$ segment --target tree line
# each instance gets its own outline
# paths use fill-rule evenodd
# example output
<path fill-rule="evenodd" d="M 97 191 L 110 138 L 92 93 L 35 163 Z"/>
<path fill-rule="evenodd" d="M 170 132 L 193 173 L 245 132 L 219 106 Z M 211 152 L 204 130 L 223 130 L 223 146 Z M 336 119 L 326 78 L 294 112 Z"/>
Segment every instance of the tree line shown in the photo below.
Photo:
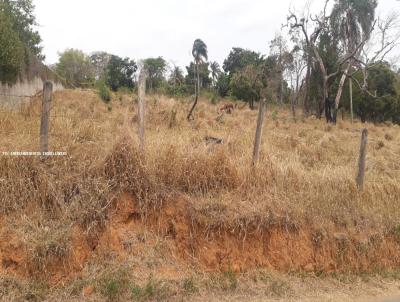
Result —
<path fill-rule="evenodd" d="M 162 56 L 138 61 L 101 51 L 88 54 L 76 49 L 68 49 L 59 54 L 59 60 L 51 69 L 71 87 L 96 87 L 105 101 L 111 98 L 110 92 L 122 89 L 134 90 L 136 86 L 138 69 L 145 68 L 147 72 L 146 86 L 149 91 L 184 97 L 194 95 L 194 102 L 187 119 L 192 118 L 200 93 L 208 93 L 212 99 L 227 97 L 247 102 L 252 109 L 264 98 L 289 107 L 295 119 L 299 106 L 305 116 L 312 114 L 319 118 L 325 117 L 328 123 L 336 123 L 338 112 L 342 111 L 357 116 L 363 121 L 381 122 L 385 121 L 400 122 L 400 73 L 388 60 L 389 55 L 399 42 L 399 16 L 393 13 L 386 17 L 376 16 L 378 2 L 374 0 L 324 0 L 322 10 L 314 12 L 310 7 L 303 11 L 289 10 L 281 31 L 266 47 L 268 55 L 238 47 L 233 47 L 221 66 L 208 58 L 207 44 L 201 39 L 195 39 L 192 48 L 193 60 L 183 69 L 167 62 Z M 0 8 L 0 81 L 14 82 L 29 53 L 35 55 L 39 60 L 43 60 L 40 35 L 34 30 L 36 23 L 32 0 L 1 0 Z"/>

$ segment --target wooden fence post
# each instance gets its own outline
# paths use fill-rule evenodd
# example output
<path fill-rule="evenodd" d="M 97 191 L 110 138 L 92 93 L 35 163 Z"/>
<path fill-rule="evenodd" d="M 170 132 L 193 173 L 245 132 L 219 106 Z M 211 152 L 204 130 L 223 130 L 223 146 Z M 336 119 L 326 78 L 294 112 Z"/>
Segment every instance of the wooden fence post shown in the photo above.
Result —
<path fill-rule="evenodd" d="M 46 81 L 44 84 L 43 89 L 42 110 L 41 115 L 40 138 L 40 152 L 44 153 L 49 151 L 48 150 L 48 138 L 49 122 L 49 118 L 51 107 L 52 95 L 53 89 L 53 85 L 50 81 Z"/>
<path fill-rule="evenodd" d="M 261 143 L 262 133 L 266 109 L 266 101 L 264 98 L 260 103 L 260 105 L 258 117 L 257 126 L 255 138 L 253 156 L 253 160 L 252 162 L 253 166 L 256 166 L 258 162 L 259 158 Z"/>
<path fill-rule="evenodd" d="M 144 152 L 145 146 L 145 106 L 146 84 L 146 79 L 147 73 L 144 67 L 142 69 L 139 76 L 138 95 L 138 112 L 139 134 L 140 146 L 141 152 Z"/>
<path fill-rule="evenodd" d="M 359 158 L 358 167 L 358 173 L 356 181 L 357 181 L 358 188 L 362 191 L 364 187 L 365 171 L 366 161 L 366 157 L 368 138 L 368 130 L 364 129 L 362 132 L 361 142 Z"/>

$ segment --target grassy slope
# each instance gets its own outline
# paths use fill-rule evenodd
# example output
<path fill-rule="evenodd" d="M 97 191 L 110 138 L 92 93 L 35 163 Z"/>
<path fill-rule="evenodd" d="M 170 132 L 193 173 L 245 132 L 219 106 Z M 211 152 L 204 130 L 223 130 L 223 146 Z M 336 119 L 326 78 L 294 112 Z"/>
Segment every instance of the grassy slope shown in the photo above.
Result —
<path fill-rule="evenodd" d="M 250 166 L 253 140 L 257 113 L 244 108 L 217 120 L 217 107 L 202 102 L 197 110 L 195 122 L 189 124 L 184 120 L 188 105 L 164 97 L 152 96 L 148 98 L 148 117 L 146 139 L 146 158 L 142 160 L 136 150 L 136 109 L 125 95 L 107 107 L 91 92 L 65 91 L 56 94 L 52 113 L 50 146 L 53 151 L 67 151 L 68 157 L 47 160 L 0 157 L 0 183 L 1 241 L 12 244 L 0 246 L 4 272 L 13 272 L 30 280 L 39 279 L 41 274 L 50 274 L 53 283 L 71 277 L 69 273 L 82 271 L 80 257 L 90 263 L 84 265 L 84 278 L 101 279 L 100 274 L 89 270 L 109 271 L 108 263 L 116 263 L 121 255 L 106 253 L 112 243 L 104 243 L 104 251 L 93 258 L 86 255 L 82 246 L 98 239 L 100 231 L 105 229 L 118 192 L 130 192 L 143 208 L 158 208 L 161 201 L 177 195 L 190 200 L 196 222 L 206 230 L 235 230 L 242 235 L 256 228 L 278 223 L 287 228 L 314 228 L 340 237 L 343 233 L 372 238 L 388 236 L 398 237 L 400 210 L 400 132 L 398 126 L 366 124 L 370 132 L 366 189 L 362 194 L 358 192 L 354 181 L 361 125 L 340 121 L 336 128 L 312 118 L 295 123 L 286 111 L 269 108 L 260 164 L 255 171 Z M 0 151 L 36 151 L 38 139 L 40 103 L 36 100 L 17 113 L 0 109 Z M 159 273 L 158 266 L 167 263 L 165 270 L 172 271 L 171 275 L 192 274 L 191 269 L 177 265 L 169 243 L 165 242 L 167 251 L 163 251 L 164 241 L 151 232 L 144 237 L 151 238 L 145 248 L 151 247 L 143 257 L 122 257 L 138 266 L 145 261 L 147 268 L 142 274 Z M 63 262 L 72 252 L 77 255 L 76 232 L 86 234 L 88 243 L 78 245 L 82 255 L 74 256 L 74 261 Z M 203 139 L 208 135 L 224 138 L 225 144 L 221 146 L 207 146 Z M 120 229 L 108 237 L 122 236 Z M 26 263 L 23 269 L 19 263 Z M 134 276 L 140 279 L 140 272 Z"/>

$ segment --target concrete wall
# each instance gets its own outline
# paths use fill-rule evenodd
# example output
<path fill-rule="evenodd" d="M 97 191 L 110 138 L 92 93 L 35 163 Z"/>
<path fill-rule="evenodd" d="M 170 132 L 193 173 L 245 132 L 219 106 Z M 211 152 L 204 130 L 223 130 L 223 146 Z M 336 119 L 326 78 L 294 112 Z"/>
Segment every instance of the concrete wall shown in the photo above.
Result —
<path fill-rule="evenodd" d="M 17 107 L 21 104 L 30 100 L 28 96 L 33 96 L 43 89 L 43 80 L 38 76 L 29 79 L 21 80 L 12 85 L 0 83 L 0 105 L 10 107 Z M 53 82 L 53 91 L 62 90 L 63 86 L 59 83 Z M 24 97 L 18 97 L 22 95 Z"/>

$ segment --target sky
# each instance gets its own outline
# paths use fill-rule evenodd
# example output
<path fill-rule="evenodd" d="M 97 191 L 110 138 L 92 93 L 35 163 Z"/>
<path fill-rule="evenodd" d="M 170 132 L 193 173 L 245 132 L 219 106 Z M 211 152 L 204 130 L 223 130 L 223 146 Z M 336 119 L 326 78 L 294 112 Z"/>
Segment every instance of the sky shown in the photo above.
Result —
<path fill-rule="evenodd" d="M 281 26 L 285 21 L 290 7 L 299 11 L 303 10 L 306 0 L 204 0 L 200 1 L 188 0 L 75 0 L 34 0 L 39 31 L 43 40 L 44 51 L 47 64 L 57 63 L 59 52 L 69 48 L 80 49 L 87 53 L 95 51 L 104 51 L 124 57 L 128 57 L 138 60 L 150 57 L 162 56 L 171 64 L 183 67 L 192 59 L 191 50 L 194 40 L 200 38 L 208 45 L 209 59 L 222 64 L 232 47 L 247 48 L 265 54 L 269 51 L 269 43 L 281 30 Z M 378 13 L 384 15 L 395 10 L 400 11 L 400 2 L 396 0 L 379 0 Z M 317 9 L 324 1 L 314 0 L 311 7 Z"/>

